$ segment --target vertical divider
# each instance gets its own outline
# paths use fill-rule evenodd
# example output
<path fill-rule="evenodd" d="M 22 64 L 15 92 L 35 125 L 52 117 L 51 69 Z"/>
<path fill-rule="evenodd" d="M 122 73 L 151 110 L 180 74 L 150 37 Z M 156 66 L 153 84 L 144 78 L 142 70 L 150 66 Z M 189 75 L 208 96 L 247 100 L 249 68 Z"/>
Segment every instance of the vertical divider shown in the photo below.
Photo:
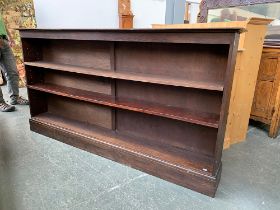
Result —
<path fill-rule="evenodd" d="M 111 71 L 115 71 L 116 70 L 115 59 L 115 42 L 111 42 L 110 49 L 110 61 Z M 116 79 L 111 79 L 111 95 L 114 100 L 116 100 Z M 116 110 L 115 108 L 111 108 L 112 122 L 112 130 L 116 130 Z"/>

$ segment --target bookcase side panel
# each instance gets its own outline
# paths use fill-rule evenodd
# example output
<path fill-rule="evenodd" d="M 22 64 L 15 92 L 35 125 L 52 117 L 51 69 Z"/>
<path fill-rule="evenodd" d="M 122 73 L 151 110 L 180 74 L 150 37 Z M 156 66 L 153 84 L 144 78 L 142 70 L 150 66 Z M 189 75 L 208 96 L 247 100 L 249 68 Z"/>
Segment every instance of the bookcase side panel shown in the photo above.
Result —
<path fill-rule="evenodd" d="M 216 169 L 217 171 L 221 164 L 221 160 L 223 148 L 226 129 L 226 127 L 228 119 L 229 108 L 232 89 L 234 73 L 235 69 L 237 54 L 238 45 L 239 41 L 240 35 L 239 33 L 233 33 L 232 36 L 230 46 L 228 52 L 227 65 L 226 70 L 225 81 L 225 85 L 223 93 L 223 99 L 222 103 L 220 119 L 219 123 L 219 127 L 216 144 L 215 153 L 215 171 Z"/>

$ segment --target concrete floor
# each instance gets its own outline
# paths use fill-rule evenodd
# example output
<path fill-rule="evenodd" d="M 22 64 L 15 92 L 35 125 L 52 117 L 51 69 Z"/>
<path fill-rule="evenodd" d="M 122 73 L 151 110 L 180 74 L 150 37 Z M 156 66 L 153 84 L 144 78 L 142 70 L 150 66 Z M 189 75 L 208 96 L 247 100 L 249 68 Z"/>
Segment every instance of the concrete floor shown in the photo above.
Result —
<path fill-rule="evenodd" d="M 30 132 L 28 122 L 29 114 L 28 107 L 18 107 L 18 111 L 13 113 L 0 113 L 0 210 L 43 210 L 48 209 L 52 210 L 75 209 L 81 210 L 94 209 L 102 210 L 107 209 L 150 209 L 154 210 L 159 209 L 173 210 L 178 209 L 212 209 L 231 210 L 250 209 L 254 210 L 261 209 L 280 209 L 280 138 L 273 140 L 268 138 L 266 132 L 254 127 L 249 128 L 247 140 L 243 143 L 235 145 L 223 152 L 223 169 L 221 181 L 215 199 L 211 198 L 122 165 L 61 143 L 46 137 Z M 26 96 L 26 89 L 21 89 L 22 94 Z"/>

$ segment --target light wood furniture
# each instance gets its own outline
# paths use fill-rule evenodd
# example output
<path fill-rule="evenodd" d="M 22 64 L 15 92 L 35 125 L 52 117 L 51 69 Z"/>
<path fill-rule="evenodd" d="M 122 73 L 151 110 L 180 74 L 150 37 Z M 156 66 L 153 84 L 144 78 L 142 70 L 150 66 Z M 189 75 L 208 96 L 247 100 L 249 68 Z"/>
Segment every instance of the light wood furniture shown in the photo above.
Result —
<path fill-rule="evenodd" d="M 133 28 L 133 20 L 134 16 L 132 12 L 131 11 L 131 4 L 130 0 L 118 0 L 118 4 L 119 22 L 119 28 L 124 29 L 128 29 Z"/>
<path fill-rule="evenodd" d="M 120 14 L 119 17 L 119 28 L 122 29 L 129 29 L 133 28 L 133 20 L 134 16 L 132 15 L 124 15 Z"/>
<path fill-rule="evenodd" d="M 252 107 L 251 118 L 252 119 L 262 122 L 269 125 L 269 136 L 276 139 L 278 132 L 279 128 L 280 114 L 280 57 L 280 45 L 274 46 L 265 45 L 263 51 L 260 67 L 256 88 L 253 105 Z"/>
<path fill-rule="evenodd" d="M 221 159 L 236 57 L 240 30 L 239 28 L 215 29 L 114 30 L 20 30 L 27 74 L 31 116 L 30 123 L 31 130 L 135 168 L 210 196 L 214 196 L 218 185 L 221 173 Z"/>
<path fill-rule="evenodd" d="M 153 24 L 153 28 L 227 28 L 242 27 L 247 30 L 241 34 L 239 44 L 236 64 L 230 103 L 228 120 L 226 130 L 224 144 L 224 149 L 229 148 L 231 144 L 237 143 L 245 140 L 247 132 L 252 104 L 255 88 L 258 72 L 264 39 L 265 33 L 266 35 L 267 26 L 271 21 L 271 19 L 250 18 L 252 19 L 245 21 L 227 22 L 209 23 L 187 24 L 179 24 L 169 25 Z"/>

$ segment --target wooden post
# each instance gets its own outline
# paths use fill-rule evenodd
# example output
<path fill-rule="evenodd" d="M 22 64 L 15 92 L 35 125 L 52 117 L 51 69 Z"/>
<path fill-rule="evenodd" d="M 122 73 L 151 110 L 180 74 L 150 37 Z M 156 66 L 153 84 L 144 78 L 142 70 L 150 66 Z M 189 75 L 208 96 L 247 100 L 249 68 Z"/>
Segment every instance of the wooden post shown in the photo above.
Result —
<path fill-rule="evenodd" d="M 126 29 L 133 28 L 133 18 L 134 16 L 131 11 L 131 5 L 130 0 L 118 0 L 118 4 L 119 22 L 119 28 Z"/>

